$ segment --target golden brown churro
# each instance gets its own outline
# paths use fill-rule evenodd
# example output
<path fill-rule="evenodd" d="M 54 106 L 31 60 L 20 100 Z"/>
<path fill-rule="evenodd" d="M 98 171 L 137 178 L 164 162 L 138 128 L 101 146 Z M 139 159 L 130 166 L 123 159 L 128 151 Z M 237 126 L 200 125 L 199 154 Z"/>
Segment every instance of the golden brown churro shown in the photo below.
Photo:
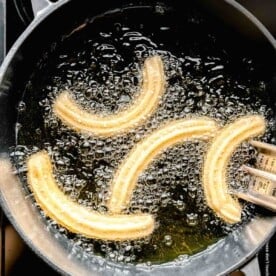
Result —
<path fill-rule="evenodd" d="M 155 131 L 139 143 L 134 148 L 120 166 L 111 184 L 111 195 L 108 204 L 109 211 L 113 213 L 119 213 L 128 205 L 140 174 L 158 154 L 167 148 L 181 142 L 192 139 L 205 139 L 210 137 L 217 130 L 217 126 L 214 120 L 206 118 L 196 118 L 192 119 L 183 119 L 171 122 L 168 124 Z"/>
<path fill-rule="evenodd" d="M 141 90 L 137 98 L 129 108 L 114 115 L 102 116 L 87 112 L 77 105 L 70 95 L 71 94 L 67 91 L 62 92 L 57 98 L 54 104 L 54 113 L 61 119 L 63 123 L 75 130 L 102 136 L 111 136 L 135 127 L 147 119 L 150 114 L 155 110 L 165 90 L 165 77 L 162 59 L 160 56 L 154 56 L 146 59 L 144 64 L 143 73 L 143 80 Z"/>
<path fill-rule="evenodd" d="M 229 223 L 235 223 L 240 221 L 242 208 L 237 199 L 233 198 L 228 192 L 227 177 L 227 167 L 229 164 L 230 159 L 233 153 L 241 143 L 256 136 L 263 134 L 265 131 L 266 123 L 263 117 L 256 115 L 245 116 L 238 119 L 232 123 L 224 127 L 213 140 L 210 147 L 207 152 L 204 163 L 203 172 L 203 186 L 208 206 L 215 211 L 218 216 Z"/>
<path fill-rule="evenodd" d="M 106 240 L 114 240 L 119 241 L 136 239 L 150 235 L 154 229 L 154 220 L 152 216 L 148 214 L 114 215 L 101 214 L 90 210 L 70 200 L 58 187 L 53 175 L 51 162 L 47 153 L 43 151 L 31 156 L 28 161 L 28 171 L 27 175 L 28 181 L 37 202 L 45 212 L 47 215 L 72 232 L 81 234 L 87 237 Z"/>

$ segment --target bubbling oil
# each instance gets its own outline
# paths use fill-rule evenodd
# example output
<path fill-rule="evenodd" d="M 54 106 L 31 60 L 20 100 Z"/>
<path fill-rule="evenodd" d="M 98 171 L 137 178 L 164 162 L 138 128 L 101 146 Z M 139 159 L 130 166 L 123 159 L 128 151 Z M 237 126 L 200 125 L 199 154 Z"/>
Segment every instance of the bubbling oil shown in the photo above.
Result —
<path fill-rule="evenodd" d="M 26 168 L 26 158 L 37 151 L 44 149 L 48 151 L 52 159 L 56 177 L 63 192 L 80 204 L 99 212 L 107 212 L 106 203 L 110 195 L 109 186 L 115 172 L 130 150 L 147 135 L 169 120 L 185 118 L 192 116 L 209 116 L 223 125 L 242 115 L 251 114 L 261 114 L 267 119 L 268 128 L 263 140 L 269 142 L 273 141 L 272 134 L 274 130 L 273 112 L 266 102 L 266 80 L 251 77 L 255 74 L 254 60 L 246 56 L 236 58 L 235 62 L 227 55 L 227 49 L 221 49 L 215 32 L 201 14 L 194 13 L 180 24 L 170 13 L 157 7 L 143 12 L 144 24 L 140 23 L 141 11 L 134 15 L 127 10 L 114 11 L 113 15 L 104 15 L 88 22 L 85 28 L 54 44 L 56 51 L 49 53 L 50 58 L 37 63 L 40 70 L 36 71 L 24 89 L 24 96 L 18 106 L 18 132 L 17 145 L 11 149 L 11 156 L 28 191 L 25 172 Z M 127 263 L 163 263 L 192 255 L 205 249 L 254 216 L 254 208 L 250 203 L 244 204 L 241 223 L 231 226 L 224 223 L 207 207 L 204 197 L 201 180 L 202 164 L 207 144 L 200 141 L 191 141 L 184 144 L 180 144 L 161 153 L 140 176 L 129 206 L 126 212 L 133 213 L 139 212 L 152 213 L 156 218 L 156 228 L 152 236 L 141 240 L 121 242 L 110 242 L 88 239 L 80 235 L 72 234 L 41 213 L 50 228 L 64 235 L 82 248 L 84 252 L 100 255 L 111 261 Z M 160 55 L 164 63 L 167 82 L 166 92 L 154 114 L 148 117 L 146 122 L 127 133 L 105 138 L 80 134 L 63 125 L 53 113 L 52 106 L 57 95 L 65 89 L 71 90 L 77 102 L 86 110 L 101 114 L 113 114 L 128 107 L 137 93 L 141 77 L 141 69 L 144 59 L 152 55 Z M 238 189 L 245 188 L 248 182 L 247 176 L 238 169 L 244 163 L 254 163 L 257 152 L 245 142 L 235 153 L 229 165 L 229 177 L 230 189 Z M 232 67 L 238 64 L 242 76 L 237 79 Z M 193 35 L 188 40 L 185 34 L 188 28 Z"/>

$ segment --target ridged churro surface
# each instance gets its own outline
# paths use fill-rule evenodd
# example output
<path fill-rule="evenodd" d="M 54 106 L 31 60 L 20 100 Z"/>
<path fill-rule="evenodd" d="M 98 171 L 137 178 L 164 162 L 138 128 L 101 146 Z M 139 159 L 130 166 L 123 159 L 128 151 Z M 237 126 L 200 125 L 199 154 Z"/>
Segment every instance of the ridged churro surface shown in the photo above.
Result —
<path fill-rule="evenodd" d="M 81 234 L 87 237 L 105 240 L 112 240 L 117 241 L 138 239 L 149 235 L 153 232 L 154 226 L 154 220 L 152 216 L 147 214 L 113 215 L 102 214 L 88 209 L 72 201 L 59 189 L 54 177 L 51 162 L 47 153 L 43 151 L 31 156 L 28 161 L 28 171 L 27 178 L 32 191 L 37 202 L 47 215 L 72 232 Z"/>
<path fill-rule="evenodd" d="M 156 156 L 169 147 L 181 142 L 185 142 L 186 140 L 197 139 L 206 139 L 216 132 L 217 126 L 213 119 L 204 118 L 185 119 L 173 121 L 166 124 L 162 127 L 152 133 L 138 144 L 133 149 L 122 163 L 117 172 L 111 184 L 111 195 L 108 204 L 109 211 L 115 213 L 121 212 L 125 208 L 126 208 L 130 200 L 139 176 L 153 160 Z"/>
<path fill-rule="evenodd" d="M 165 75 L 162 60 L 160 56 L 154 56 L 146 59 L 144 63 L 142 74 L 143 78 L 139 94 L 129 108 L 126 109 L 113 115 L 103 116 L 93 113 L 91 113 L 80 107 L 71 96 L 69 91 L 62 92 L 57 98 L 54 104 L 54 112 L 62 121 L 66 125 L 74 130 L 101 136 L 112 136 L 136 127 L 147 119 L 153 113 L 165 91 Z"/>
<path fill-rule="evenodd" d="M 230 159 L 234 152 L 242 142 L 246 141 L 254 137 L 261 135 L 265 132 L 266 122 L 262 116 L 254 115 L 250 116 L 244 116 L 225 126 L 214 138 L 207 152 L 204 163 L 203 174 L 203 186 L 208 206 L 215 211 L 218 216 L 229 223 L 238 223 L 241 219 L 242 208 L 237 199 L 233 198 L 228 192 L 228 188 L 227 167 L 228 169 Z"/>

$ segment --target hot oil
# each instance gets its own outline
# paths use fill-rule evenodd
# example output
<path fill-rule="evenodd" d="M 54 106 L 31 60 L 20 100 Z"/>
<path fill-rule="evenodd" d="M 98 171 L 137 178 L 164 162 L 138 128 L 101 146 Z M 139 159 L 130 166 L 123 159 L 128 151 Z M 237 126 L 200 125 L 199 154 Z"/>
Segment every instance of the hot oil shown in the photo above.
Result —
<path fill-rule="evenodd" d="M 101 212 L 107 212 L 106 204 L 109 194 L 109 185 L 119 165 L 130 150 L 147 135 L 169 120 L 199 115 L 212 117 L 223 125 L 242 115 L 251 114 L 261 114 L 267 119 L 268 129 L 262 140 L 273 142 L 272 134 L 274 122 L 272 109 L 267 105 L 266 80 L 258 76 L 258 64 L 246 55 L 233 57 L 227 48 L 219 39 L 217 31 L 201 13 L 193 9 L 186 11 L 189 16 L 178 18 L 172 10 L 167 10 L 160 6 L 151 8 L 125 9 L 86 21 L 86 27 L 63 37 L 63 41 L 54 43 L 55 50 L 48 55 L 49 59 L 40 61 L 30 81 L 25 88 L 24 96 L 18 107 L 18 139 L 16 148 L 11 150 L 11 155 L 18 169 L 23 171 L 26 166 L 26 158 L 35 152 L 45 149 L 50 153 L 53 163 L 56 177 L 63 192 L 80 204 Z M 245 203 L 241 223 L 231 226 L 224 223 L 206 206 L 201 181 L 202 164 L 207 145 L 199 141 L 192 141 L 167 149 L 140 175 L 138 184 L 127 212 L 139 212 L 152 213 L 156 218 L 156 229 L 151 237 L 141 240 L 125 242 L 108 242 L 92 240 L 69 232 L 47 217 L 45 219 L 51 229 L 63 234 L 83 248 L 84 252 L 98 254 L 112 261 L 128 263 L 161 263 L 174 260 L 180 260 L 203 250 L 254 216 L 254 206 Z M 53 114 L 52 105 L 57 95 L 65 89 L 71 90 L 75 98 L 86 110 L 101 114 L 112 114 L 128 107 L 139 89 L 141 68 L 146 57 L 156 54 L 160 55 L 165 65 L 167 88 L 156 112 L 143 124 L 130 132 L 113 137 L 101 138 L 94 136 L 82 135 L 67 128 Z M 254 162 L 256 154 L 253 148 L 244 143 L 233 156 L 229 169 L 229 178 L 230 188 L 236 189 L 246 185 L 246 176 L 238 170 L 241 164 Z M 21 175 L 27 187 L 26 176 L 23 172 Z"/>

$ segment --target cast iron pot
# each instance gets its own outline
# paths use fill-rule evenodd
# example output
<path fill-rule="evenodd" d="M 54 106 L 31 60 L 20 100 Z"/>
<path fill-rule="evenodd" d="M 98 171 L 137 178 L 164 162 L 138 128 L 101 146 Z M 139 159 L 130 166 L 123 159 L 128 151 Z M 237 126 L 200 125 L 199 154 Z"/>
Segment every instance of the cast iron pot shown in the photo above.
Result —
<path fill-rule="evenodd" d="M 62 274 L 79 275 L 179 275 L 202 275 L 207 276 L 224 275 L 249 262 L 269 240 L 275 232 L 276 226 L 276 217 L 269 213 L 257 216 L 244 226 L 239 228 L 209 248 L 182 261 L 175 265 L 168 263 L 160 265 L 154 265 L 149 268 L 141 266 L 114 264 L 98 256 L 88 256 L 78 247 L 62 236 L 55 236 L 50 233 L 41 218 L 39 213 L 29 199 L 25 197 L 25 192 L 19 180 L 12 172 L 8 154 L 8 148 L 16 143 L 16 107 L 22 96 L 18 91 L 28 80 L 34 65 L 47 45 L 62 33 L 69 23 L 87 15 L 87 11 L 96 15 L 130 3 L 137 5 L 153 5 L 162 2 L 166 5 L 171 5 L 181 10 L 184 1 L 138 1 L 134 0 L 126 1 L 122 0 L 112 1 L 85 1 L 63 0 L 56 2 L 51 2 L 47 0 L 32 0 L 35 17 L 34 20 L 22 34 L 11 48 L 2 65 L 0 71 L 0 155 L 1 159 L 0 176 L 0 202 L 5 214 L 30 248 L 47 263 Z M 276 62 L 275 58 L 276 48 L 276 43 L 273 37 L 257 19 L 243 7 L 233 0 L 207 1 L 196 2 L 221 24 L 221 28 L 229 27 L 243 37 L 253 54 L 262 59 L 266 65 L 265 70 L 269 77 L 270 96 L 269 100 L 275 111 L 276 98 L 272 91 L 275 86 Z M 236 41 L 232 44 L 236 44 L 240 41 Z"/>

